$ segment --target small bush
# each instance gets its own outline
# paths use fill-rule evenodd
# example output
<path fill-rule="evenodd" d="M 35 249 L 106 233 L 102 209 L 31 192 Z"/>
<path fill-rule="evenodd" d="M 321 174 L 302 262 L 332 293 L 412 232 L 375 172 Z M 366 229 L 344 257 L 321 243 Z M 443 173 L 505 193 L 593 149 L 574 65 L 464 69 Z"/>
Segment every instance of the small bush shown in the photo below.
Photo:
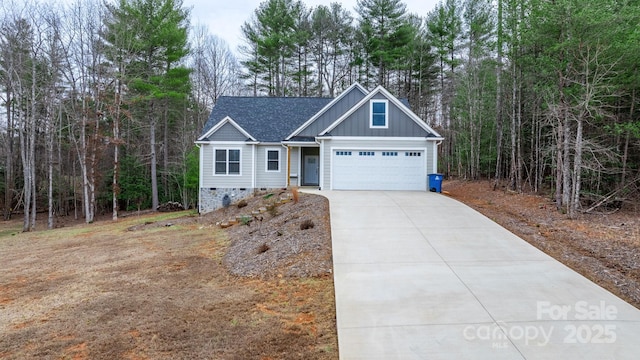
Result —
<path fill-rule="evenodd" d="M 313 221 L 309 219 L 305 220 L 300 224 L 300 230 L 305 230 L 313 228 L 315 225 Z"/>
<path fill-rule="evenodd" d="M 238 202 L 237 205 L 238 208 L 243 208 L 247 206 L 248 204 L 246 200 L 242 200 Z"/>
<path fill-rule="evenodd" d="M 278 209 L 277 205 L 275 202 L 268 205 L 267 208 L 268 213 L 273 217 L 280 215 L 280 213 Z"/>
<path fill-rule="evenodd" d="M 264 253 L 270 249 L 269 245 L 267 243 L 263 243 L 258 249 L 258 254 L 260 254 Z"/>
<path fill-rule="evenodd" d="M 299 200 L 299 192 L 297 187 L 295 187 L 291 190 L 294 203 L 297 204 Z"/>

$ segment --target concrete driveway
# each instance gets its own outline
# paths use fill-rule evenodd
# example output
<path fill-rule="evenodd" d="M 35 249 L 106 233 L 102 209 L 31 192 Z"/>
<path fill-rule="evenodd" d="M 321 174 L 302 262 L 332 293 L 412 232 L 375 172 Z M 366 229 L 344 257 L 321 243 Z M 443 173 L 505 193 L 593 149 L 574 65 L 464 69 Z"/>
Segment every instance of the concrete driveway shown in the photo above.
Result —
<path fill-rule="evenodd" d="M 341 359 L 635 359 L 640 355 L 640 311 L 530 245 L 469 207 L 441 194 L 418 192 L 321 191 L 330 201 L 339 349 Z"/>

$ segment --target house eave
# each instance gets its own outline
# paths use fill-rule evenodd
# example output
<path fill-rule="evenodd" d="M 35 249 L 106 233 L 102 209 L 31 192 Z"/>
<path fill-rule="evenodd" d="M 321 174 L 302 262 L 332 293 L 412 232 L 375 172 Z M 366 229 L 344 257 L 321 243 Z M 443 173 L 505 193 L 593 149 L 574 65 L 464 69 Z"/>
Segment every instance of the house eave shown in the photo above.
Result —
<path fill-rule="evenodd" d="M 318 147 L 318 145 L 315 141 L 311 142 L 307 141 L 283 141 L 282 144 L 286 146 L 306 147 Z"/>
<path fill-rule="evenodd" d="M 325 135 L 316 137 L 317 140 L 325 140 L 329 139 L 338 140 L 345 140 L 352 141 L 356 140 L 383 141 L 436 141 L 441 141 L 445 139 L 442 137 L 405 137 L 375 136 L 338 136 Z"/>
<path fill-rule="evenodd" d="M 238 145 L 252 145 L 263 144 L 258 141 L 218 141 L 202 140 L 198 140 L 194 142 L 197 145 L 210 145 L 214 144 L 225 145 L 229 144 Z"/>

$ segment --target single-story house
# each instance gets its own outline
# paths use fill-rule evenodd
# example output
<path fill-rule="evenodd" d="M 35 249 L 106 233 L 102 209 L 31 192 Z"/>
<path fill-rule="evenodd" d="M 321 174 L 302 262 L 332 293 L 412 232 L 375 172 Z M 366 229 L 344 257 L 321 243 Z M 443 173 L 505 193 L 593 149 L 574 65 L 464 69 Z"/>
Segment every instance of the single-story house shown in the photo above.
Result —
<path fill-rule="evenodd" d="M 332 190 L 407 190 L 426 191 L 428 187 L 428 174 L 437 172 L 437 147 L 444 138 L 410 110 L 407 102 L 399 100 L 381 86 L 369 91 L 356 83 L 334 98 L 266 97 L 220 97 L 196 143 L 200 147 L 199 212 L 205 213 L 221 207 L 224 201 L 233 201 L 252 194 L 255 190 L 296 186 L 306 186 Z"/>

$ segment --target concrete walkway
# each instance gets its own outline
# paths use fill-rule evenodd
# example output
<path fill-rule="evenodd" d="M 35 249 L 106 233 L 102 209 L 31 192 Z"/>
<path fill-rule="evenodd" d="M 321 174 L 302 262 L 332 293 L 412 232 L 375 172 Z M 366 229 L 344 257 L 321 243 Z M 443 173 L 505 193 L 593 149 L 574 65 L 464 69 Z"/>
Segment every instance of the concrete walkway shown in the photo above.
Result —
<path fill-rule="evenodd" d="M 321 191 L 330 201 L 339 350 L 341 359 L 605 359 L 638 359 L 640 355 L 640 311 L 548 256 L 472 209 L 442 194 L 415 192 L 379 192 Z"/>

